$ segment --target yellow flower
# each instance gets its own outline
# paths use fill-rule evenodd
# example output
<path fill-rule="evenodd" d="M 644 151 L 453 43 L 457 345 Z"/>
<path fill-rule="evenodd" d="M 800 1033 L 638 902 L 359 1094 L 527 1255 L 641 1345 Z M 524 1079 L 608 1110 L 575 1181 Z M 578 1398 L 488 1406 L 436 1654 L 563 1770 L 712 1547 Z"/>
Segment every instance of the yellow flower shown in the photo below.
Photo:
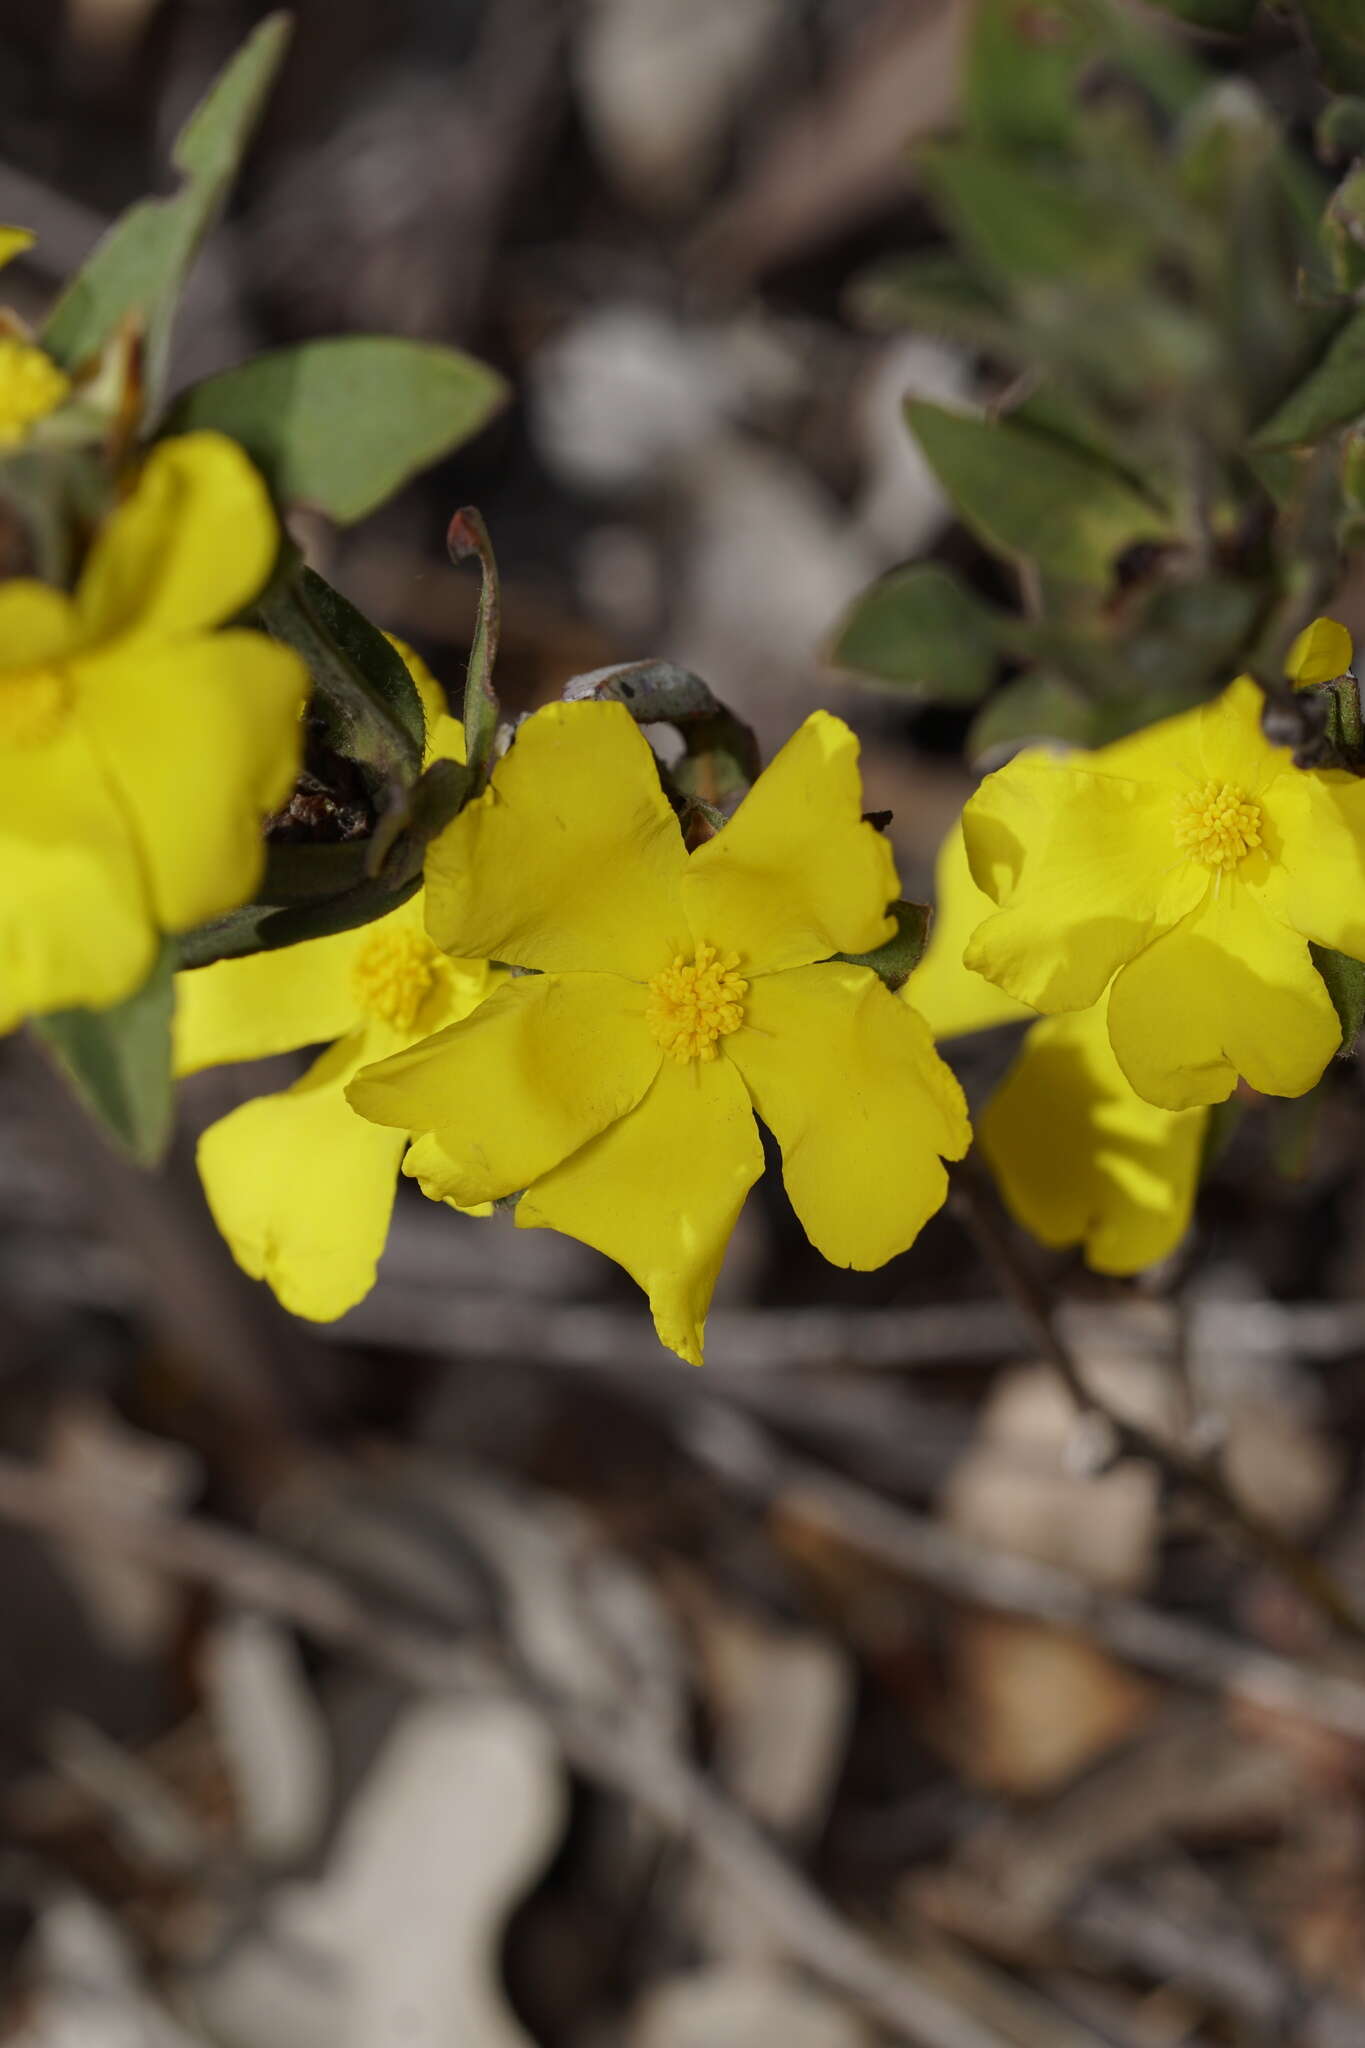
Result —
<path fill-rule="evenodd" d="M 1092 1269 L 1117 1276 L 1137 1272 L 1170 1254 L 1188 1226 L 1197 1184 L 1208 1111 L 1161 1109 L 1138 1096 L 1123 1076 L 1108 1041 L 1107 995 L 1087 1010 L 1034 1023 L 1011 1066 L 976 1123 L 977 1140 L 1014 1219 L 1050 1248 L 1079 1245 Z M 970 876 L 961 826 L 953 827 L 941 848 L 936 871 L 936 915 L 930 944 L 903 991 L 941 1039 L 1035 1014 L 963 965 L 962 954 L 976 927 L 994 908 Z"/>
<path fill-rule="evenodd" d="M 966 963 L 1017 998 L 1049 1014 L 1087 1009 L 1113 981 L 1107 1016 L 1112 1047 L 1127 1080 L 1150 1103 L 1176 1110 L 1226 1099 L 1240 1075 L 1261 1092 L 1295 1097 L 1313 1086 L 1340 1043 L 1338 1016 L 1308 951 L 1310 941 L 1365 958 L 1365 784 L 1346 773 L 1296 770 L 1287 749 L 1271 746 L 1260 729 L 1261 692 L 1242 677 L 1209 704 L 1101 749 L 1060 760 L 1033 751 L 987 778 L 963 814 L 972 875 L 1000 908 L 974 932 Z"/>
<path fill-rule="evenodd" d="M 613 1257 L 647 1291 L 661 1341 L 698 1363 L 709 1297 L 738 1211 L 763 1165 L 755 1111 L 781 1144 L 787 1190 L 812 1243 L 837 1264 L 873 1268 L 907 1247 L 946 1195 L 942 1156 L 960 1157 L 969 1139 L 964 1105 L 922 1022 L 866 968 L 830 960 L 834 952 L 869 952 L 891 936 L 896 879 L 889 845 L 861 816 L 856 739 L 840 721 L 818 712 L 787 743 L 723 830 L 689 857 L 645 740 L 622 706 L 589 702 L 545 707 L 524 724 L 488 789 L 433 845 L 427 867 L 428 929 L 442 947 L 537 970 L 511 980 L 466 1021 L 358 1076 L 349 1096 L 366 1117 L 418 1135 L 405 1166 L 430 1195 L 470 1203 L 521 1193 L 518 1225 L 561 1229 Z"/>
<path fill-rule="evenodd" d="M 1353 653 L 1350 634 L 1339 622 L 1323 617 L 1315 620 L 1301 632 L 1292 645 L 1286 664 L 1287 673 L 1297 688 L 1304 688 L 1334 680 L 1350 669 Z"/>
<path fill-rule="evenodd" d="M 30 342 L 23 333 L 0 327 L 0 450 L 16 446 L 26 438 L 32 425 L 62 404 L 71 390 L 69 378 L 41 348 Z M 0 268 L 31 245 L 35 237 L 26 230 L 0 225 Z"/>
<path fill-rule="evenodd" d="M 312 1320 L 332 1320 L 368 1294 L 386 1241 L 406 1135 L 362 1120 L 348 1105 L 344 1090 L 358 1069 L 468 1015 L 500 978 L 482 961 L 449 959 L 426 938 L 421 890 L 400 907 L 363 927 L 179 974 L 176 979 L 175 1064 L 179 1075 L 335 1040 L 288 1090 L 250 1100 L 206 1129 L 197 1148 L 199 1172 L 216 1224 L 245 1272 L 268 1283 L 286 1308 Z M 394 640 L 421 693 L 428 729 L 427 759 L 465 760 L 464 730 L 445 713 L 440 690 L 413 650 Z"/>
<path fill-rule="evenodd" d="M 216 434 L 197 434 L 164 442 L 150 454 L 132 493 L 96 536 L 74 595 L 22 578 L 0 586 L 0 1031 L 26 1016 L 75 1005 L 106 1007 L 126 998 L 150 972 L 161 932 L 181 932 L 248 900 L 262 871 L 262 816 L 284 801 L 296 774 L 307 672 L 296 656 L 257 632 L 211 630 L 253 598 L 273 566 L 279 533 L 265 488 L 238 447 Z"/>
<path fill-rule="evenodd" d="M 977 886 L 970 873 L 960 819 L 943 839 L 935 865 L 935 897 L 928 945 L 900 992 L 925 1019 L 937 1041 L 1036 1016 L 1036 1012 L 964 965 L 964 953 L 977 927 L 993 912 L 994 904 Z"/>

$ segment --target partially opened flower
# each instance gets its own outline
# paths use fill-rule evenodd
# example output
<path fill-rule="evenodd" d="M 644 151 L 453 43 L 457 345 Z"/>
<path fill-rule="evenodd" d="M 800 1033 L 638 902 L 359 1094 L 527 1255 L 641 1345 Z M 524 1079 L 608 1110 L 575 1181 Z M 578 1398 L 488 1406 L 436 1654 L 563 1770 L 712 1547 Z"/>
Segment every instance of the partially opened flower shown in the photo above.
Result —
<path fill-rule="evenodd" d="M 63 403 L 72 388 L 64 371 L 30 339 L 18 319 L 0 309 L 0 450 L 10 449 L 24 441 L 33 425 Z M 35 238 L 28 230 L 0 225 L 0 268 L 31 246 Z"/>
<path fill-rule="evenodd" d="M 976 1124 L 977 1142 L 1016 1221 L 1053 1249 L 1080 1245 L 1091 1268 L 1109 1274 L 1133 1274 L 1169 1255 L 1187 1229 L 1197 1186 L 1208 1112 L 1203 1109 L 1169 1111 L 1139 1098 L 1120 1070 L 1108 1041 L 1107 994 L 1088 1010 L 1035 1022 Z M 937 864 L 935 920 L 930 945 L 904 990 L 940 1040 L 1035 1014 L 964 965 L 962 955 L 976 928 L 994 909 L 970 875 L 960 824 L 944 840 Z"/>
<path fill-rule="evenodd" d="M 1287 749 L 1270 745 L 1260 728 L 1261 692 L 1241 677 L 1211 703 L 1091 753 L 1064 758 L 1026 752 L 986 780 L 963 814 L 972 875 L 1000 908 L 976 929 L 966 963 L 1018 999 L 1050 1014 L 1088 1009 L 1112 981 L 1107 1028 L 1126 1079 L 1152 1104 L 1177 1110 L 1223 1100 L 1241 1076 L 1261 1092 L 1293 1096 L 1312 1088 L 1341 1041 L 1337 1013 L 1309 952 L 1310 941 L 1365 959 L 1365 782 L 1341 772 L 1297 769 Z"/>
<path fill-rule="evenodd" d="M 830 956 L 871 951 L 892 936 L 896 879 L 889 845 L 861 816 L 856 739 L 839 720 L 816 712 L 786 745 L 724 828 L 689 857 L 647 744 L 623 706 L 589 702 L 547 706 L 525 723 L 487 790 L 432 846 L 427 869 L 427 929 L 448 952 L 497 958 L 523 969 L 465 1021 L 359 1075 L 348 1092 L 363 1115 L 418 1136 L 405 1166 L 432 1196 L 470 1203 L 518 1194 L 517 1223 L 558 1228 L 614 1257 L 648 1293 L 661 1341 L 698 1362 L 707 1307 L 731 1228 L 764 1162 L 754 1112 L 778 1138 L 791 1202 L 813 1243 L 836 1264 L 870 1269 L 907 1247 L 946 1195 L 943 1157 L 961 1157 L 969 1136 L 962 1097 L 921 1020 L 868 969 Z"/>
<path fill-rule="evenodd" d="M 198 1166 L 210 1209 L 237 1262 L 254 1278 L 265 1280 L 291 1312 L 316 1320 L 333 1320 L 368 1294 L 386 1241 L 406 1135 L 363 1120 L 348 1104 L 344 1090 L 358 1069 L 469 1014 L 499 978 L 483 961 L 449 959 L 425 936 L 421 890 L 398 909 L 359 928 L 180 974 L 176 979 L 175 1058 L 179 1075 L 329 1041 L 327 1048 L 291 1088 L 248 1101 L 207 1128 L 198 1143 Z M 465 759 L 464 731 L 443 709 L 439 691 L 414 654 L 400 647 L 421 693 L 427 718 L 427 759 Z"/>
<path fill-rule="evenodd" d="M 107 1007 L 129 995 L 148 976 L 162 933 L 177 933 L 233 908 L 250 897 L 263 867 L 262 821 L 287 795 L 295 779 L 308 674 L 298 657 L 259 632 L 215 629 L 255 597 L 275 563 L 279 529 L 265 487 L 238 446 L 217 434 L 199 433 L 161 443 L 149 456 L 132 492 L 95 537 L 74 596 L 28 578 L 0 584 L 0 1031 L 26 1016 L 75 1005 Z"/>

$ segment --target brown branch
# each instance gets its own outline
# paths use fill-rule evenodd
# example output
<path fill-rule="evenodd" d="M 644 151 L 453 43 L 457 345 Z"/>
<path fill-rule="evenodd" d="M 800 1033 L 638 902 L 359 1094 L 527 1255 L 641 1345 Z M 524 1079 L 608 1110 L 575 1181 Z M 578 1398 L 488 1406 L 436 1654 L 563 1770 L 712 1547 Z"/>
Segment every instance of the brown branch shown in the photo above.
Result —
<path fill-rule="evenodd" d="M 418 1690 L 443 1693 L 510 1692 L 542 1712 L 571 1762 L 602 1785 L 635 1802 L 668 1831 L 687 1840 L 725 1882 L 744 1895 L 796 1958 L 916 2048 L 1006 2048 L 999 2035 L 958 2009 L 910 1967 L 884 1953 L 843 1919 L 708 1778 L 629 1715 L 610 1716 L 553 1692 L 501 1654 L 463 1644 L 385 1612 L 332 1573 L 276 1550 L 253 1536 L 195 1519 L 114 1508 L 37 1468 L 0 1456 L 0 1516 L 33 1530 L 109 1546 L 175 1578 L 207 1584 L 231 1602 L 274 1614 L 330 1646 L 356 1656 Z"/>
<path fill-rule="evenodd" d="M 1059 1331 L 1050 1292 L 1025 1256 L 976 1171 L 961 1167 L 955 1174 L 951 1201 L 1009 1296 L 1029 1323 L 1043 1356 L 1054 1367 L 1080 1412 L 1105 1424 L 1116 1457 L 1138 1457 L 1150 1461 L 1173 1484 L 1202 1500 L 1219 1524 L 1289 1580 L 1307 1602 L 1336 1627 L 1359 1643 L 1365 1643 L 1365 1620 L 1320 1560 L 1285 1536 L 1240 1499 L 1230 1483 L 1216 1454 L 1190 1455 L 1173 1442 L 1118 1411 L 1088 1383 L 1075 1352 Z"/>
<path fill-rule="evenodd" d="M 685 1409 L 680 1401 L 674 1418 L 687 1450 L 721 1479 L 766 1507 L 799 1516 L 876 1561 L 951 1597 L 994 1611 L 1048 1623 L 1086 1635 L 1132 1665 L 1168 1680 L 1225 1695 L 1264 1710 L 1291 1714 L 1365 1743 L 1365 1682 L 1303 1664 L 1243 1640 L 1102 1589 L 1059 1566 L 987 1547 L 932 1519 L 911 1512 L 817 1463 L 788 1453 L 747 1417 L 719 1404 Z"/>

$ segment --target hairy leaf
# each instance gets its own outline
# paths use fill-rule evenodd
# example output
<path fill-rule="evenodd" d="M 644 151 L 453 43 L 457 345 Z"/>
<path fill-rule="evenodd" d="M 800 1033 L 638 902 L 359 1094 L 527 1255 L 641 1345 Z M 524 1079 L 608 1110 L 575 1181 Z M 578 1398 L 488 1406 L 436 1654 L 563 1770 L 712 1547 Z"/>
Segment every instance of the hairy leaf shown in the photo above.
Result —
<path fill-rule="evenodd" d="M 967 744 L 968 757 L 976 767 L 988 769 L 998 766 L 1023 745 L 1054 740 L 1081 746 L 1093 743 L 1096 730 L 1096 706 L 1077 687 L 1060 677 L 1039 669 L 1014 679 L 988 701 L 973 722 Z"/>
<path fill-rule="evenodd" d="M 833 957 L 849 963 L 872 968 L 894 993 L 902 986 L 921 958 L 927 944 L 932 915 L 930 908 L 924 904 L 898 900 L 888 907 L 896 922 L 898 931 L 880 947 L 867 954 L 838 954 Z"/>
<path fill-rule="evenodd" d="M 506 385 L 495 372 L 455 349 L 387 337 L 349 336 L 309 342 L 263 355 L 192 387 L 178 400 L 165 423 L 168 433 L 213 427 L 240 441 L 283 502 L 309 504 L 344 524 L 358 520 L 389 498 L 409 477 L 471 438 L 505 400 Z"/>
<path fill-rule="evenodd" d="M 174 1117 L 171 1060 L 172 977 L 175 960 L 173 944 L 165 942 L 147 983 L 121 1004 L 107 1010 L 70 1009 L 33 1020 L 32 1027 L 88 1110 L 120 1148 L 141 1165 L 155 1165 L 165 1153 Z"/>
<path fill-rule="evenodd" d="M 72 369 L 96 354 L 126 317 L 136 319 L 144 332 L 143 377 L 150 407 L 154 409 L 163 387 L 175 304 L 195 255 L 219 215 L 290 37 L 290 17 L 276 13 L 257 25 L 176 138 L 172 159 L 184 180 L 175 196 L 139 202 L 116 222 L 60 297 L 42 332 L 43 346 L 63 365 Z"/>
<path fill-rule="evenodd" d="M 964 83 L 964 114 L 970 134 L 992 144 L 1043 146 L 1066 141 L 1076 123 L 1075 94 L 1081 71 L 1098 46 L 1092 12 L 1070 0 L 978 0 L 968 47 Z"/>
<path fill-rule="evenodd" d="M 1156 0 L 1167 12 L 1196 27 L 1236 34 L 1244 33 L 1250 28 L 1260 0 Z"/>
<path fill-rule="evenodd" d="M 922 563 L 891 572 L 857 598 L 844 619 L 830 653 L 833 664 L 950 703 L 973 704 L 991 681 L 996 659 L 995 620 L 992 610 L 944 567 Z"/>
<path fill-rule="evenodd" d="M 1354 313 L 1335 334 L 1322 359 L 1256 435 L 1255 445 L 1262 450 L 1314 442 L 1334 429 L 1365 417 L 1365 309 Z"/>
<path fill-rule="evenodd" d="M 906 415 L 927 458 L 965 523 L 997 551 L 1035 560 L 1045 571 L 1076 583 L 1104 586 L 1110 579 L 1116 557 L 1137 542 L 1173 539 L 1172 522 L 1111 468 L 1038 432 L 1006 422 L 994 424 L 923 401 L 910 401 Z"/>
<path fill-rule="evenodd" d="M 1329 83 L 1339 91 L 1365 92 L 1365 13 L 1360 0 L 1299 0 L 1314 45 Z"/>
<path fill-rule="evenodd" d="M 1365 965 L 1333 949 L 1309 943 L 1313 961 L 1327 988 L 1340 1019 L 1342 1034 L 1341 1052 L 1346 1055 L 1354 1051 L 1365 1017 Z"/>

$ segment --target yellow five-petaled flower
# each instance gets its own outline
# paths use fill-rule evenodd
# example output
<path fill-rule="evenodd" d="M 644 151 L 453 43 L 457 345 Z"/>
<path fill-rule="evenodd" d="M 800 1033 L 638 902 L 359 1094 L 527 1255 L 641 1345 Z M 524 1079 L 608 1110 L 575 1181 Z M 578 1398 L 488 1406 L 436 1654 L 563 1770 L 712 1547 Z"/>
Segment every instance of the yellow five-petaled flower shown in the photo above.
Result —
<path fill-rule="evenodd" d="M 661 1341 L 697 1362 L 710 1295 L 736 1215 L 764 1164 L 755 1111 L 780 1142 L 787 1190 L 811 1241 L 834 1263 L 871 1269 L 908 1246 L 945 1197 L 944 1158 L 961 1157 L 969 1137 L 963 1099 L 920 1018 L 867 969 L 830 956 L 871 951 L 892 936 L 896 875 L 887 841 L 861 818 L 856 739 L 840 721 L 818 712 L 799 729 L 721 832 L 689 856 L 645 739 L 622 706 L 581 703 L 545 707 L 524 724 L 486 793 L 449 826 L 428 855 L 427 929 L 446 951 L 532 970 L 507 982 L 465 1021 L 359 1074 L 348 1094 L 363 1115 L 416 1136 L 405 1166 L 430 1195 L 467 1205 L 520 1193 L 518 1224 L 558 1228 L 617 1259 L 648 1293 Z"/>
<path fill-rule="evenodd" d="M 254 1278 L 265 1280 L 291 1313 L 331 1321 L 361 1300 L 370 1288 L 386 1241 L 406 1136 L 360 1118 L 346 1101 L 345 1088 L 359 1068 L 465 1017 L 501 978 L 485 961 L 450 959 L 425 935 L 421 891 L 370 924 L 180 974 L 176 977 L 175 1064 L 180 1075 L 326 1042 L 326 1048 L 290 1088 L 246 1101 L 203 1131 L 197 1147 L 198 1168 L 213 1217 L 238 1262 Z M 395 642 L 423 699 L 427 760 L 465 760 L 464 730 L 446 712 L 439 688 L 413 650 Z"/>
<path fill-rule="evenodd" d="M 151 971 L 161 933 L 178 933 L 237 906 L 251 895 L 263 866 L 262 819 L 286 797 L 296 775 L 307 670 L 295 655 L 256 631 L 213 631 L 256 595 L 274 564 L 279 532 L 266 489 L 241 450 L 221 435 L 202 433 L 165 441 L 151 452 L 131 494 L 97 534 L 73 595 L 31 579 L 0 584 L 0 1031 L 25 1017 L 71 1006 L 109 1007 L 132 993 Z"/>
<path fill-rule="evenodd" d="M 940 1040 L 1023 1019 L 1033 1020 L 1006 1074 L 976 1118 L 976 1139 L 1008 1208 L 1019 1223 L 1050 1248 L 1079 1246 L 1092 1269 L 1121 1276 L 1135 1273 L 1167 1256 L 1183 1237 L 1191 1218 L 1209 1112 L 1203 1108 L 1169 1111 L 1141 1099 L 1122 1074 L 1108 1041 L 1105 998 L 1086 1010 L 1042 1019 L 963 964 L 963 952 L 975 929 L 994 909 L 970 876 L 960 822 L 954 824 L 940 851 L 936 871 L 936 906 L 931 942 L 904 989 Z"/>
<path fill-rule="evenodd" d="M 1048 1013 L 1081 1011 L 1107 994 L 1108 1034 L 1120 1068 L 1140 1096 L 1171 1111 L 1215 1103 L 1228 1097 L 1239 1076 L 1264 1093 L 1295 1096 L 1312 1088 L 1340 1043 L 1340 1020 L 1309 952 L 1310 941 L 1365 960 L 1365 782 L 1339 771 L 1302 770 L 1261 731 L 1262 694 L 1242 677 L 1211 703 L 1093 752 L 1064 758 L 1026 752 L 985 780 L 963 815 L 972 875 L 998 908 L 976 929 L 965 962 L 1016 998 Z"/>

